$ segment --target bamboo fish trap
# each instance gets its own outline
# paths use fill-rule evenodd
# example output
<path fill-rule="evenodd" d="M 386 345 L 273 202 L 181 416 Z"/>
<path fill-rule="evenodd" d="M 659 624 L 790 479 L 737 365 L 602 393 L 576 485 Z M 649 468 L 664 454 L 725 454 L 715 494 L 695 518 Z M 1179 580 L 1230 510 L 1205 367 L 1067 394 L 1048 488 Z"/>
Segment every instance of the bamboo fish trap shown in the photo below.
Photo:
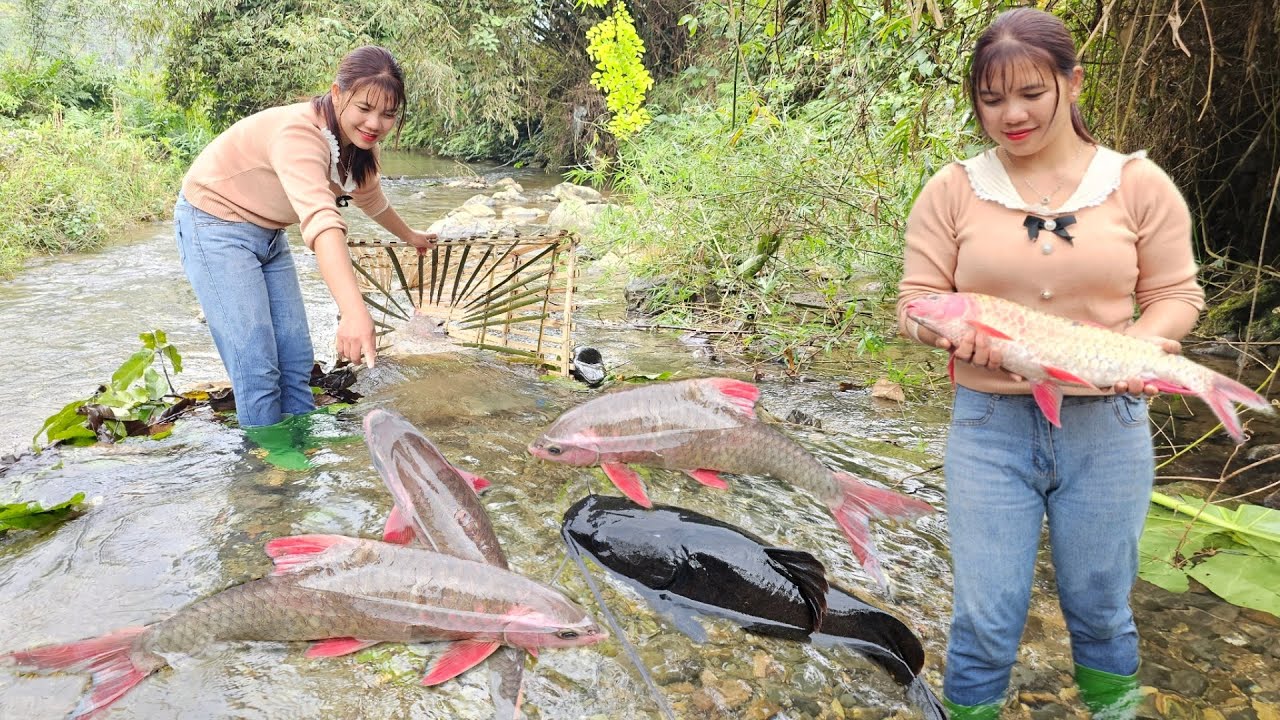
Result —
<path fill-rule="evenodd" d="M 423 255 L 404 243 L 349 240 L 348 244 L 363 296 L 373 315 L 381 337 L 392 330 L 388 317 L 406 321 L 415 313 L 440 321 L 447 335 L 458 344 L 523 357 L 568 377 L 571 358 L 576 236 L 566 231 L 547 234 L 500 236 L 495 235 L 441 239 L 437 246 Z"/>

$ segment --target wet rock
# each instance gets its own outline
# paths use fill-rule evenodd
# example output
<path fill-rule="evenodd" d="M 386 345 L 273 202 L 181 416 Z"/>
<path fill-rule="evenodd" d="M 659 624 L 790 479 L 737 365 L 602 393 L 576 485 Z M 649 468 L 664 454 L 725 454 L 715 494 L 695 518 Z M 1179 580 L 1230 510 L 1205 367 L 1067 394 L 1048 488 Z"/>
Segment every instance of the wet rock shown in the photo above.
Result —
<path fill-rule="evenodd" d="M 1280 455 L 1280 444 L 1267 444 L 1254 446 L 1248 449 L 1245 454 L 1245 459 L 1251 462 L 1265 459 Z"/>
<path fill-rule="evenodd" d="M 1175 688 L 1181 693 L 1195 697 L 1202 696 L 1209 686 L 1209 679 L 1202 673 L 1189 670 L 1181 670 L 1171 673 L 1171 687 Z"/>
<path fill-rule="evenodd" d="M 551 191 L 555 198 L 563 202 L 568 201 L 577 201 L 583 204 L 604 203 L 604 198 L 600 193 L 592 188 L 567 182 L 556 185 Z"/>
<path fill-rule="evenodd" d="M 503 210 L 502 215 L 502 219 L 518 222 L 532 222 L 547 213 L 540 209 L 524 207 L 511 207 Z"/>
<path fill-rule="evenodd" d="M 904 403 L 906 399 L 904 391 L 900 384 L 896 383 L 885 378 L 880 378 L 874 385 L 871 393 L 872 397 L 893 401 L 899 403 Z"/>
<path fill-rule="evenodd" d="M 518 192 L 524 192 L 524 188 L 512 177 L 504 177 L 493 183 L 494 188 L 513 189 Z"/>
<path fill-rule="evenodd" d="M 634 278 L 629 282 L 624 290 L 624 296 L 629 310 L 640 312 L 648 312 L 650 304 L 660 288 L 670 282 L 670 278 L 664 277 L 656 278 Z"/>
<path fill-rule="evenodd" d="M 552 211 L 547 221 L 549 225 L 583 235 L 590 235 L 603 214 L 611 207 L 605 204 L 585 204 L 581 202 L 571 200 L 563 202 Z"/>
<path fill-rule="evenodd" d="M 1260 720 L 1258 715 L 1252 707 L 1242 707 L 1228 710 L 1224 709 L 1226 720 Z"/>
<path fill-rule="evenodd" d="M 495 193 L 492 197 L 492 200 L 510 203 L 522 203 L 528 201 L 520 191 L 513 189 L 506 189 Z"/>
<path fill-rule="evenodd" d="M 823 427 L 821 419 L 799 409 L 793 409 L 786 415 L 785 422 L 808 427 L 819 428 Z"/>

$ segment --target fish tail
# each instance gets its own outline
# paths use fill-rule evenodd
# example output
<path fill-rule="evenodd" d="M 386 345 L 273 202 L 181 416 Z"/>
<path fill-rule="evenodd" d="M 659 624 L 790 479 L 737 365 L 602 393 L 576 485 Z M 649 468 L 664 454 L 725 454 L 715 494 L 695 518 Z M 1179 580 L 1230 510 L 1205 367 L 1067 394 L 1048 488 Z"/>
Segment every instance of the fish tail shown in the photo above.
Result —
<path fill-rule="evenodd" d="M 101 637 L 59 645 L 49 645 L 2 655 L 0 659 L 11 661 L 21 668 L 33 671 L 64 671 L 92 673 L 92 683 L 89 691 L 69 717 L 70 720 L 86 720 L 96 717 L 151 673 L 156 668 L 140 667 L 134 663 L 131 650 L 135 638 L 145 631 L 146 627 L 132 627 L 119 630 Z"/>
<path fill-rule="evenodd" d="M 870 535 L 869 520 L 872 516 L 879 518 L 898 518 L 907 519 L 933 512 L 934 508 L 927 503 L 893 491 L 873 486 L 848 473 L 837 472 L 833 474 L 839 484 L 841 491 L 838 505 L 833 503 L 830 508 L 839 526 L 849 542 L 856 558 L 872 578 L 877 581 L 884 590 L 889 591 L 889 583 L 883 572 Z"/>
<path fill-rule="evenodd" d="M 1206 402 L 1227 431 L 1238 444 L 1244 442 L 1243 428 L 1237 416 L 1233 402 L 1237 402 L 1259 411 L 1273 413 L 1274 409 L 1265 398 L 1244 385 L 1220 374 L 1215 374 L 1211 380 L 1208 389 L 1201 394 L 1202 399 Z"/>

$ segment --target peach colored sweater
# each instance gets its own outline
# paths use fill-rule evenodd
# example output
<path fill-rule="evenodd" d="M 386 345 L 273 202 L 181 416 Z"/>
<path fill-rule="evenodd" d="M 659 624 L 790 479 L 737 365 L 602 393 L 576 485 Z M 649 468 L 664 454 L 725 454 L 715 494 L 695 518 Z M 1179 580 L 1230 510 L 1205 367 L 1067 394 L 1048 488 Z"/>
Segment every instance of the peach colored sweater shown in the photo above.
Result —
<path fill-rule="evenodd" d="M 335 157 L 337 146 L 323 119 L 313 111 L 308 101 L 264 110 L 240 120 L 221 134 L 202 151 L 184 177 L 182 193 L 191 205 L 224 220 L 249 222 L 272 230 L 299 224 L 302 237 L 309 249 L 322 231 L 336 227 L 346 233 L 347 227 L 336 204 L 338 195 L 350 194 L 356 205 L 372 218 L 390 207 L 376 175 L 358 188 L 348 181 L 346 190 L 339 183 Z"/>
<path fill-rule="evenodd" d="M 1200 310 L 1205 306 L 1191 244 L 1191 218 L 1185 201 L 1171 179 L 1141 152 L 1125 156 L 1100 146 L 1078 189 L 1062 205 L 1049 212 L 1025 204 L 991 150 L 963 163 L 951 163 L 930 179 L 914 204 L 907 223 L 903 278 L 899 284 L 898 317 L 901 328 L 914 324 L 904 316 L 904 304 L 911 298 L 935 292 L 976 292 L 1002 297 L 1046 312 L 1123 331 L 1134 319 L 1135 303 L 1140 312 L 1165 301 L 1185 302 Z M 956 383 L 979 391 L 1015 394 L 1029 394 L 1029 384 L 1013 382 L 1007 375 L 961 362 L 956 363 Z M 1064 228 L 1073 238 L 1072 244 L 1043 228 L 1033 242 L 1023 221 L 1030 215 L 1051 218 L 1074 215 L 1076 222 Z M 1064 387 L 1065 394 L 1092 394 L 1089 388 Z"/>

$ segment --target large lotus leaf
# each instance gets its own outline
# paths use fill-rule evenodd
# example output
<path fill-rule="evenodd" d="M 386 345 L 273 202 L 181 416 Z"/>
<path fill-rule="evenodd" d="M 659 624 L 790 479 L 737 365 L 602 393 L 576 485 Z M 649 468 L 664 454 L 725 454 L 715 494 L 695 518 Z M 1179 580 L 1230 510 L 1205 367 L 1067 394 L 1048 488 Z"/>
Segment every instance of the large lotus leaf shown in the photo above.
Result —
<path fill-rule="evenodd" d="M 1149 513 L 1144 531 L 1139 544 L 1139 577 L 1172 592 L 1185 592 L 1189 587 L 1184 565 L 1186 560 L 1202 550 L 1209 538 L 1219 532 L 1218 528 L 1191 522 L 1189 518 L 1154 506 Z"/>
<path fill-rule="evenodd" d="M 1234 604 L 1267 612 L 1280 618 L 1280 559 L 1261 555 L 1247 548 L 1237 550 L 1224 550 L 1210 556 L 1188 568 L 1188 574 L 1202 583 L 1217 595 Z"/>
<path fill-rule="evenodd" d="M 1211 504 L 1206 505 L 1203 499 L 1182 495 L 1180 499 L 1185 506 L 1184 513 L 1190 511 L 1199 514 L 1201 520 L 1228 528 L 1240 534 L 1262 539 L 1270 543 L 1280 543 L 1280 511 L 1256 505 L 1242 504 L 1233 509 Z"/>

